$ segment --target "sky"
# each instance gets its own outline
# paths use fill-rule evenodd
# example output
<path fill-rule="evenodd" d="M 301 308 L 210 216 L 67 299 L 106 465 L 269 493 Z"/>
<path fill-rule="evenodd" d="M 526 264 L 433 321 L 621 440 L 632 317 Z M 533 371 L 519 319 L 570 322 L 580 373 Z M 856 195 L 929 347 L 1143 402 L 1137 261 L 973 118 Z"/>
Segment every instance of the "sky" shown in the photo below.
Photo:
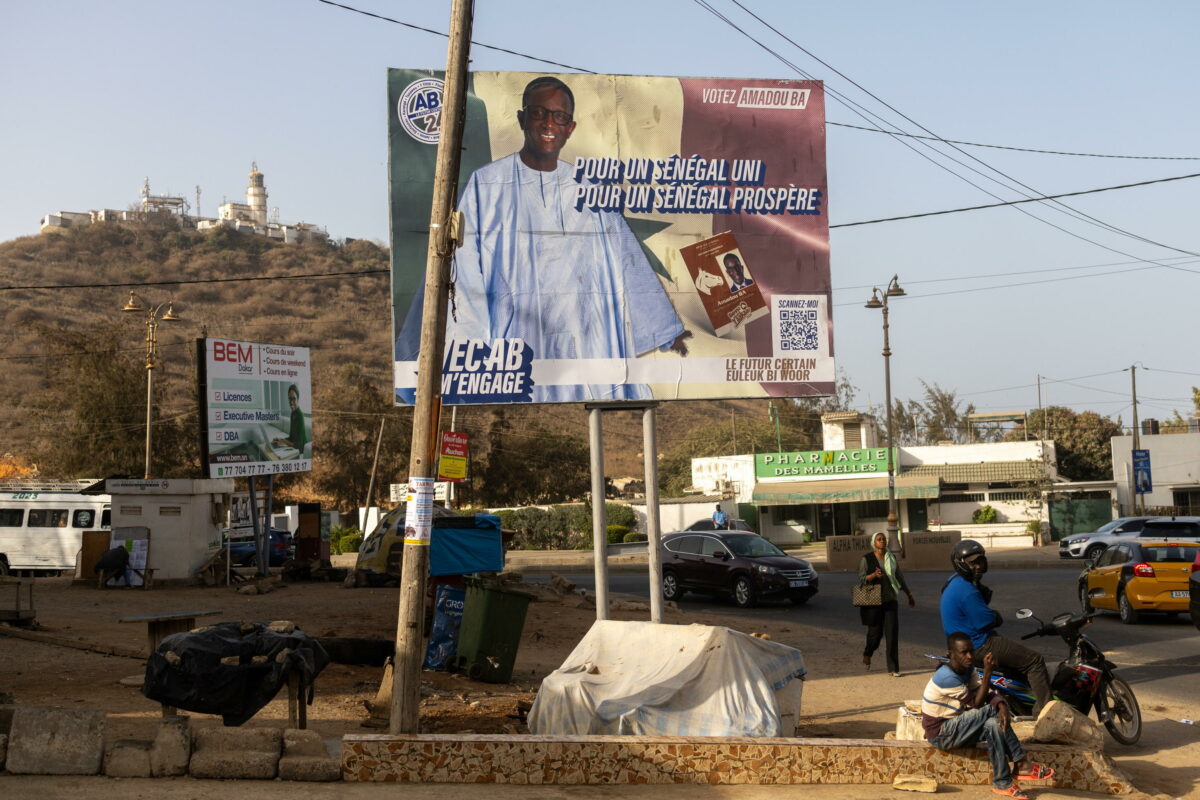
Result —
<path fill-rule="evenodd" d="M 828 211 L 835 225 L 1020 199 L 1200 173 L 1195 38 L 1200 29 L 1200 3 L 878 2 L 799 3 L 792 0 L 620 0 L 547 4 L 520 0 L 477 0 L 473 40 L 601 73 L 819 79 L 827 83 L 827 121 L 1006 147 L 1155 158 L 1094 158 L 961 146 L 961 150 L 834 125 L 828 126 Z M 204 3 L 60 0 L 54 3 L 4 3 L 0 17 L 0 241 L 36 233 L 43 214 L 130 206 L 147 176 L 154 193 L 193 197 L 201 186 L 200 212 L 211 216 L 223 199 L 242 201 L 251 161 L 257 163 L 282 222 L 317 222 L 335 238 L 388 239 L 386 70 L 390 67 L 445 68 L 446 39 L 312 0 L 209 0 Z M 830 233 L 837 366 L 858 390 L 857 406 L 883 405 L 882 315 L 862 304 L 895 274 L 909 295 L 891 302 L 892 391 L 896 398 L 920 398 L 923 383 L 935 384 L 988 413 L 1037 408 L 1039 375 L 1042 402 L 1131 420 L 1130 367 L 1136 365 L 1140 419 L 1191 413 L 1191 386 L 1200 382 L 1192 322 L 1200 265 L 1196 214 L 1200 177 L 1064 199 L 1074 216 L 1047 202 L 832 229 Z M 346 0 L 348 5 L 442 32 L 448 28 L 450 0 Z M 547 71 L 538 61 L 475 46 L 472 69 Z M 729 18 L 753 40 L 712 14 L 706 5 Z M 774 32 L 747 14 L 738 3 L 772 25 Z"/>

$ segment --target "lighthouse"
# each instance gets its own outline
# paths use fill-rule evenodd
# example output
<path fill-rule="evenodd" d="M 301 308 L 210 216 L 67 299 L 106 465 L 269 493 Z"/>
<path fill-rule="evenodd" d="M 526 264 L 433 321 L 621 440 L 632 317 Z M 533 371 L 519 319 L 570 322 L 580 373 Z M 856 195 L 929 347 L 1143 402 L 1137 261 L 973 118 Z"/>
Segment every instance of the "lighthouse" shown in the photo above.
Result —
<path fill-rule="evenodd" d="M 267 226 L 267 199 L 268 195 L 264 185 L 264 177 L 257 167 L 256 162 L 252 162 L 252 166 L 249 176 L 249 181 L 246 193 L 246 202 L 249 207 L 252 220 L 256 225 Z"/>

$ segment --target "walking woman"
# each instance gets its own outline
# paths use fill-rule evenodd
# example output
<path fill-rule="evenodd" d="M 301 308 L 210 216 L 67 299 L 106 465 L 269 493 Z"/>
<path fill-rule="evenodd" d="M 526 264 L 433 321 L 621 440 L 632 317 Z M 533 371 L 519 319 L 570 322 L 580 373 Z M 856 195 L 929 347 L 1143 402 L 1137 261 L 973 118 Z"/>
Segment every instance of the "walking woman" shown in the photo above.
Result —
<path fill-rule="evenodd" d="M 878 532 L 872 538 L 873 550 L 862 557 L 858 570 L 860 585 L 866 586 L 877 582 L 880 586 L 881 606 L 860 606 L 861 621 L 867 628 L 866 641 L 863 654 L 863 664 L 870 670 L 872 656 L 886 634 L 886 658 L 888 671 L 895 677 L 900 677 L 898 654 L 898 595 L 901 590 L 907 595 L 908 605 L 914 608 L 915 602 L 894 555 L 887 547 L 888 540 L 886 533 Z"/>

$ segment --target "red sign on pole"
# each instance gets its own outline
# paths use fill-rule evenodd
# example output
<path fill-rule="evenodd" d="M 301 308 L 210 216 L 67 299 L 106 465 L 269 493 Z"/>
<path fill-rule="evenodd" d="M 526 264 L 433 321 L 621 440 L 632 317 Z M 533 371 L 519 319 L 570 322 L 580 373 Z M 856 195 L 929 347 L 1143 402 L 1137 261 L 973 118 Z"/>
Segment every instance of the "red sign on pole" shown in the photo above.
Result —
<path fill-rule="evenodd" d="M 455 482 L 463 482 L 467 477 L 467 470 L 469 446 L 469 439 L 468 434 L 450 431 L 444 431 L 441 435 L 440 454 L 438 476 L 439 480 Z"/>

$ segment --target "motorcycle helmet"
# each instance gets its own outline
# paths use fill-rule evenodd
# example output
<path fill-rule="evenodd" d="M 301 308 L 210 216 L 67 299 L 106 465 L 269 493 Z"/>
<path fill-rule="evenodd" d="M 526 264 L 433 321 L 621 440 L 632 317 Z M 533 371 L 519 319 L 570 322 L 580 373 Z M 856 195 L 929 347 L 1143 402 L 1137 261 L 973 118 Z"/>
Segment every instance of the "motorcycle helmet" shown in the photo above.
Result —
<path fill-rule="evenodd" d="M 987 562 L 985 549 L 979 542 L 969 539 L 964 539 L 955 545 L 951 554 L 951 562 L 956 572 L 972 582 L 976 580 L 976 572 L 968 562 L 969 560 L 982 566 L 978 574 L 981 575 L 987 572 Z"/>

